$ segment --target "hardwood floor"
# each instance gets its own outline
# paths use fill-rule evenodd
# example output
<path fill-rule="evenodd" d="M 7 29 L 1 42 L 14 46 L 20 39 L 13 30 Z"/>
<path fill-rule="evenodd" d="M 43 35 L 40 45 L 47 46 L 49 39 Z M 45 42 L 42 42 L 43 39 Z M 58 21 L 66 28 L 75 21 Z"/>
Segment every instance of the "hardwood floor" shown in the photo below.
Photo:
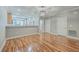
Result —
<path fill-rule="evenodd" d="M 5 52 L 20 52 L 18 51 L 23 52 L 79 52 L 79 40 L 72 39 L 62 36 L 49 34 L 47 33 L 39 35 L 38 34 L 34 35 L 26 36 L 18 38 L 7 40 L 5 45 L 2 51 Z"/>

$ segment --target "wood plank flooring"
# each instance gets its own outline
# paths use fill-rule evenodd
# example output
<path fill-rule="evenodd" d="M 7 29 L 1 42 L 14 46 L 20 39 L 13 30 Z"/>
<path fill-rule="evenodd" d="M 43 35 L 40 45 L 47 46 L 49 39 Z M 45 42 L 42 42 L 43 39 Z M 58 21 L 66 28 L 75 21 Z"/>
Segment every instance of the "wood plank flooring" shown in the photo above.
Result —
<path fill-rule="evenodd" d="M 63 36 L 48 34 L 50 33 L 45 33 L 40 35 L 38 34 L 27 36 L 22 37 L 13 39 L 7 40 L 5 45 L 2 51 L 5 52 L 79 52 L 79 40 L 71 39 Z"/>

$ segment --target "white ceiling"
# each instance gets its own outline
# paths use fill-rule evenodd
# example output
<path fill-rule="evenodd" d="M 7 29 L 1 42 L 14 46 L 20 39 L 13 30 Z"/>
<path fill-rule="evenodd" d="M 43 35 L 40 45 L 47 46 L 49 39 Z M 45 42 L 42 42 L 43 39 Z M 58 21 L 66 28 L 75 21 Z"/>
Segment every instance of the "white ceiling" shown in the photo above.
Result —
<path fill-rule="evenodd" d="M 28 7 L 22 6 L 9 6 L 11 7 L 7 7 L 8 12 L 10 12 L 14 15 L 24 16 L 31 15 L 38 12 L 37 11 L 34 7 L 29 6 L 31 7 L 26 6 Z"/>
<path fill-rule="evenodd" d="M 49 17 L 49 16 L 55 16 L 56 14 L 60 14 L 61 12 L 64 12 L 64 11 L 71 11 L 71 10 L 74 10 L 77 9 L 79 13 L 79 7 L 78 6 L 46 6 L 42 8 L 42 7 L 39 6 L 9 6 L 7 8 L 8 11 L 11 12 L 13 15 L 27 16 L 28 15 L 30 16 L 30 15 L 36 15 L 37 16 L 38 15 Z M 42 11 L 41 14 L 40 11 Z M 42 10 L 43 10 L 43 11 Z"/>

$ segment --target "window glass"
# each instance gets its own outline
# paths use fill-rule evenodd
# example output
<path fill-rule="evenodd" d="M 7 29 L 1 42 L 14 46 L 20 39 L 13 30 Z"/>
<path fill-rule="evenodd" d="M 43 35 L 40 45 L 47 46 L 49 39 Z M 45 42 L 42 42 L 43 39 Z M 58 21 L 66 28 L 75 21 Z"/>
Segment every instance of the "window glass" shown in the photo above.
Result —
<path fill-rule="evenodd" d="M 34 17 L 21 18 L 23 17 L 13 17 L 13 25 L 18 26 L 34 26 L 39 24 L 32 18 Z"/>

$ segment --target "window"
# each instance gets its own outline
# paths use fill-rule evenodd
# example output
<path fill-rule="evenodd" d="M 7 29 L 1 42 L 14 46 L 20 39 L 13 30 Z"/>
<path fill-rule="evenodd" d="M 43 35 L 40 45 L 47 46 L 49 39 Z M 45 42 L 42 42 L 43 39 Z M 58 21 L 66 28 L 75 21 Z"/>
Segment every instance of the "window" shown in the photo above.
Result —
<path fill-rule="evenodd" d="M 37 25 L 37 22 L 31 17 L 26 18 L 24 17 L 25 18 L 21 17 L 13 17 L 13 25 L 18 26 L 33 26 Z"/>
<path fill-rule="evenodd" d="M 22 18 L 14 17 L 13 20 L 13 25 L 19 26 L 23 26 L 26 25 L 26 19 Z"/>

